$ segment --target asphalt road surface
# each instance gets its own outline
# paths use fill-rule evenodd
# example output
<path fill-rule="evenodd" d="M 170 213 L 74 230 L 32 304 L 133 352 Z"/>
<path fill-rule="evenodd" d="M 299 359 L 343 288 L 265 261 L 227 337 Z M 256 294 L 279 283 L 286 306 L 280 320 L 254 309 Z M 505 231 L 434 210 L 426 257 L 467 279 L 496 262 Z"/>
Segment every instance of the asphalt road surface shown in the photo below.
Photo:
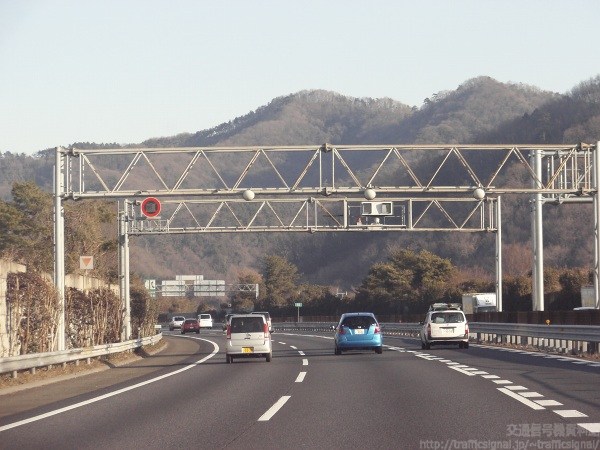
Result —
<path fill-rule="evenodd" d="M 0 396 L 0 449 L 230 448 L 235 449 L 357 448 L 382 449 L 600 448 L 600 363 L 537 353 L 472 345 L 467 351 L 450 346 L 423 351 L 416 339 L 384 336 L 384 353 L 350 352 L 335 357 L 331 333 L 273 333 L 273 360 L 269 364 L 263 359 L 235 360 L 233 364 L 225 364 L 225 335 L 217 329 L 196 335 L 165 334 L 166 348 L 158 354 L 127 365 Z"/>

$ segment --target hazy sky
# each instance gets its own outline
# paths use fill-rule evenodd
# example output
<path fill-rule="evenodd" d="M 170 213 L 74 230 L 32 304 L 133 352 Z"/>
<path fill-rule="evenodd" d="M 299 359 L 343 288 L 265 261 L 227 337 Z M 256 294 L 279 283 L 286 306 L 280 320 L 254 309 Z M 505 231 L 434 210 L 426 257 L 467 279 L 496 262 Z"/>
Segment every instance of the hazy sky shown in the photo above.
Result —
<path fill-rule="evenodd" d="M 564 94 L 581 82 L 600 74 L 600 0 L 465 0 L 443 1 L 409 0 L 271 0 L 208 0 L 0 0 L 0 152 L 27 153 L 80 141 L 103 143 L 137 143 L 149 138 L 203 130 L 248 113 L 278 97 L 307 89 L 324 89 L 355 97 L 388 97 L 407 104 L 421 106 L 424 99 L 439 91 L 453 90 L 470 78 L 486 74 L 502 82 L 524 83 Z"/>

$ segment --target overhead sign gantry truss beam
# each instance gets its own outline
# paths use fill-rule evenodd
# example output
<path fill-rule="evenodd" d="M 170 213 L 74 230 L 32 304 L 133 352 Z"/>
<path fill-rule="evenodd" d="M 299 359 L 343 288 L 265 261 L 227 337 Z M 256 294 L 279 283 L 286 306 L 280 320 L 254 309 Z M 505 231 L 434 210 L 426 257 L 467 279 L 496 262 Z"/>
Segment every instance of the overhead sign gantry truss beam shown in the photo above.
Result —
<path fill-rule="evenodd" d="M 562 202 L 589 196 L 593 190 L 592 155 L 595 145 L 586 144 L 568 145 L 442 145 L 350 146 L 323 144 L 316 146 L 171 148 L 105 149 L 98 150 L 58 149 L 66 160 L 64 198 L 126 198 L 148 196 L 234 196 L 251 189 L 258 195 L 348 195 L 361 193 L 369 187 L 392 195 L 426 195 L 471 193 L 475 188 L 483 188 L 488 195 L 519 193 L 542 193 L 545 201 Z M 530 159 L 533 152 L 541 155 L 543 167 L 540 176 Z"/>
<path fill-rule="evenodd" d="M 390 213 L 384 216 L 363 214 L 362 207 L 376 202 L 366 202 L 364 198 L 312 198 L 281 198 L 246 201 L 242 199 L 217 200 L 203 199 L 181 200 L 168 200 L 161 202 L 162 215 L 157 218 L 148 218 L 140 214 L 138 202 L 128 202 L 129 235 L 158 234 L 232 233 L 249 232 L 333 232 L 419 231 L 497 232 L 496 199 L 492 198 L 478 200 L 471 198 L 409 198 L 385 197 Z"/>

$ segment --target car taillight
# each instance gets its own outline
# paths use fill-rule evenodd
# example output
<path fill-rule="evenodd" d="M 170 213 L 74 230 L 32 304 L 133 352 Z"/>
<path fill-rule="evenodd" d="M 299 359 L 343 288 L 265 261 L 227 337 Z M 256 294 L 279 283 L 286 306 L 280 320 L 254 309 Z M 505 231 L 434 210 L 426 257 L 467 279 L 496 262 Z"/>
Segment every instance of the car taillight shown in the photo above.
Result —
<path fill-rule="evenodd" d="M 345 331 L 343 326 L 340 326 L 338 330 L 338 334 L 343 335 L 345 334 Z"/>
<path fill-rule="evenodd" d="M 378 334 L 380 333 L 380 329 L 379 325 L 376 325 L 374 330 L 374 334 Z"/>
<path fill-rule="evenodd" d="M 231 325 L 229 324 L 227 324 L 226 335 L 227 333 L 227 339 L 231 339 Z"/>
<path fill-rule="evenodd" d="M 429 323 L 427 326 L 427 334 L 428 338 L 431 338 L 431 326 Z"/>
<path fill-rule="evenodd" d="M 468 338 L 469 336 L 469 329 L 468 324 L 465 324 L 465 338 Z"/>
<path fill-rule="evenodd" d="M 269 336 L 269 327 L 267 323 L 264 323 L 263 326 L 264 337 L 266 340 Z"/>

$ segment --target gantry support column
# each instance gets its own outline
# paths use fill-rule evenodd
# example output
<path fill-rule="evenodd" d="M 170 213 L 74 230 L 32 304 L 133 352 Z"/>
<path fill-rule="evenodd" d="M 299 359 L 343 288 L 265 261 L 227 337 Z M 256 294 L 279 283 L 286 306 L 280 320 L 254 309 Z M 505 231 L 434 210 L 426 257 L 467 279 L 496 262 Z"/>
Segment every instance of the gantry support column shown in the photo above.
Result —
<path fill-rule="evenodd" d="M 544 299 L 543 248 L 542 195 L 541 193 L 535 193 L 532 198 L 532 239 L 533 257 L 532 280 L 532 307 L 533 311 L 544 311 Z M 532 150 L 530 154 L 531 161 L 531 165 L 535 173 L 535 178 L 532 182 L 532 188 L 537 189 L 542 189 L 542 157 L 541 150 Z"/>
<path fill-rule="evenodd" d="M 593 167 L 593 187 L 594 191 L 593 195 L 594 215 L 594 260 L 593 279 L 594 285 L 595 307 L 600 308 L 599 294 L 600 286 L 600 233 L 600 141 L 598 141 L 594 150 Z"/>
<path fill-rule="evenodd" d="M 65 158 L 63 148 L 57 147 L 55 156 L 54 179 L 54 284 L 57 291 L 58 299 L 58 315 L 56 340 L 56 351 L 62 351 L 66 349 L 65 314 L 65 262 L 64 239 L 64 208 L 62 204 L 62 198 L 64 194 L 65 172 Z"/>
<path fill-rule="evenodd" d="M 119 274 L 120 296 L 122 306 L 124 314 L 121 335 L 121 340 L 125 341 L 132 338 L 130 306 L 129 282 L 129 275 L 130 271 L 129 266 L 128 217 L 129 202 L 126 199 L 123 203 L 123 209 L 119 211 L 119 237 L 118 241 L 119 245 Z"/>
<path fill-rule="evenodd" d="M 502 292 L 503 287 L 502 284 L 503 273 L 502 268 L 502 255 L 501 210 L 501 197 L 498 196 L 495 203 L 496 229 L 496 253 L 495 257 L 496 269 L 496 289 L 497 307 L 497 311 L 503 311 Z"/>

